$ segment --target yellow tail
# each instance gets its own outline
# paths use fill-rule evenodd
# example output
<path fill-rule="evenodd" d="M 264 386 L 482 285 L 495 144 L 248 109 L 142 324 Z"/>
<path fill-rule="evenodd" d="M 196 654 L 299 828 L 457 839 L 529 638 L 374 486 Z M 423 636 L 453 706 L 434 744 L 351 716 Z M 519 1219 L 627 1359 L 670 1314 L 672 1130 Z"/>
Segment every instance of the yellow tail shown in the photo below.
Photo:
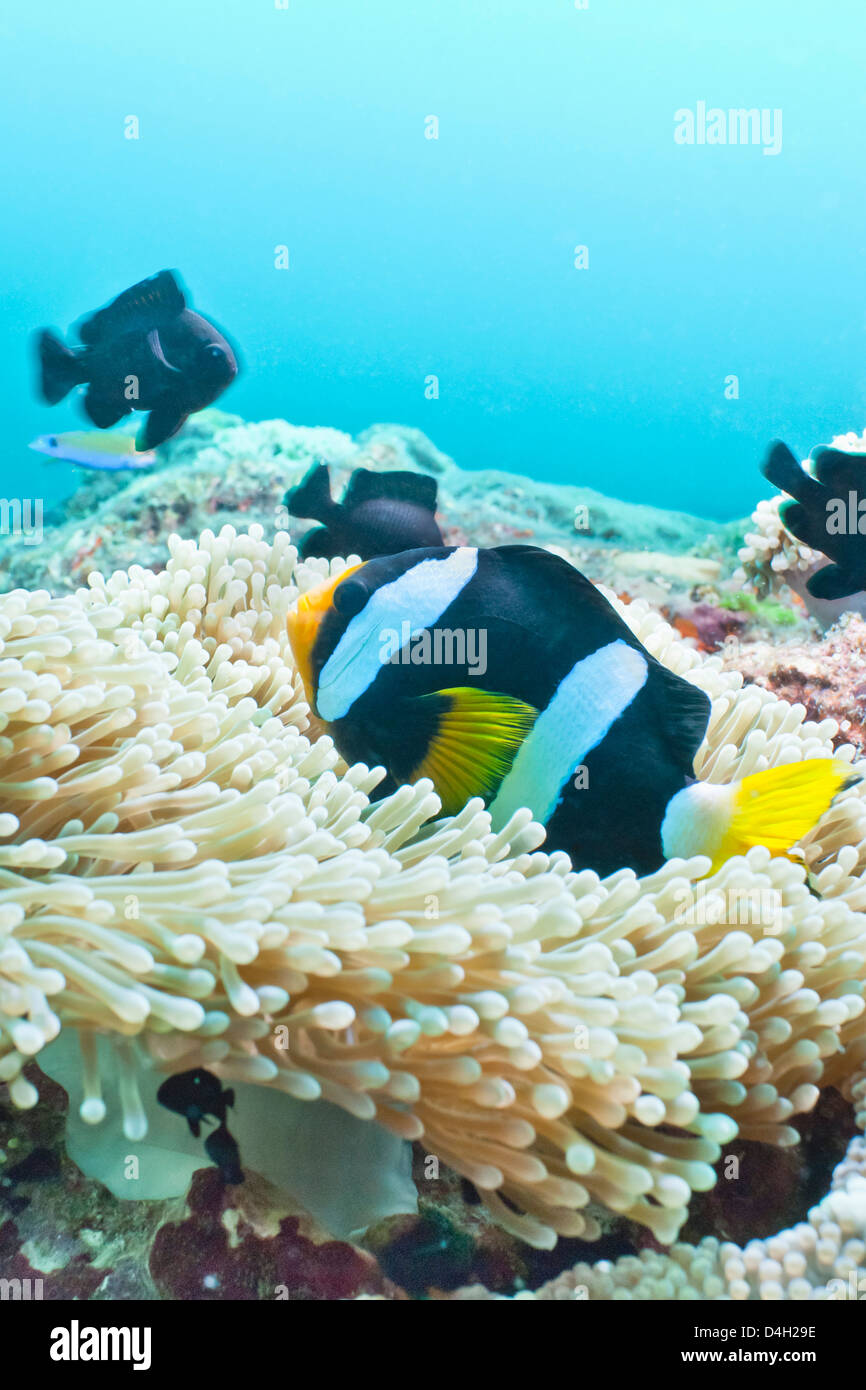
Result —
<path fill-rule="evenodd" d="M 669 802 L 661 829 L 662 848 L 666 858 L 706 855 L 712 862 L 713 873 L 729 858 L 743 854 L 754 845 L 765 845 L 774 855 L 785 855 L 815 826 L 840 791 L 861 780 L 848 764 L 832 759 L 815 759 L 768 769 L 731 784 L 715 784 L 698 781 L 681 790 Z"/>
<path fill-rule="evenodd" d="M 860 780 L 848 764 L 831 759 L 812 759 L 807 761 L 771 768 L 748 776 L 734 786 L 732 815 L 723 840 L 714 858 L 714 868 L 733 855 L 742 854 L 754 845 L 765 845 L 774 855 L 784 855 L 815 826 L 840 791 Z"/>

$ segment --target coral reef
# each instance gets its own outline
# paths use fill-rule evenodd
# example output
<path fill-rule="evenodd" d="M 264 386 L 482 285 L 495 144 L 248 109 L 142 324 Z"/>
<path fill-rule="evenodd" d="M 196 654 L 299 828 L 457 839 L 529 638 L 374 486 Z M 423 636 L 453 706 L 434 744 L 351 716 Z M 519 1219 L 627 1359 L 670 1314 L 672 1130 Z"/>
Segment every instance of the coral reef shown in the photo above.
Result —
<path fill-rule="evenodd" d="M 742 673 L 746 680 L 771 692 L 790 703 L 803 706 L 810 720 L 834 719 L 838 726 L 837 740 L 853 745 L 862 754 L 866 749 L 866 620 L 854 613 L 845 616 L 819 640 L 798 640 L 775 643 L 765 640 L 738 638 L 724 645 L 723 660 L 727 668 Z"/>
<path fill-rule="evenodd" d="M 40 1104 L 26 1113 L 0 1104 L 0 1275 L 10 1279 L 30 1280 L 30 1297 L 54 1301 L 89 1298 L 154 1298 L 155 1291 L 147 1270 L 147 1252 L 160 1223 L 173 1209 L 169 1203 L 107 1202 L 105 1189 L 97 1182 L 87 1180 L 63 1151 L 67 1102 L 63 1090 L 39 1072 L 31 1061 L 26 1070 L 39 1081 Z"/>
<path fill-rule="evenodd" d="M 93 569 L 107 576 L 134 563 L 162 569 L 171 532 L 193 535 L 228 524 L 261 523 L 267 534 L 290 527 L 282 497 L 317 459 L 329 465 L 335 494 L 340 493 L 353 468 L 417 469 L 435 476 L 439 491 L 439 518 L 447 542 L 495 545 L 519 540 L 554 546 L 592 576 L 616 589 L 639 587 L 639 593 L 657 603 L 732 568 L 741 528 L 608 498 L 590 488 L 546 483 L 494 470 L 471 472 L 460 468 L 419 431 L 393 425 L 375 425 L 355 438 L 333 429 L 295 426 L 281 420 L 250 423 L 213 409 L 194 416 L 180 434 L 158 450 L 158 466 L 148 473 L 85 474 L 80 487 L 45 520 L 43 544 L 30 546 L 14 536 L 0 537 L 0 588 L 48 587 L 54 592 L 75 590 Z"/>
<path fill-rule="evenodd" d="M 156 1288 L 163 1297 L 184 1300 L 339 1300 L 369 1296 L 396 1296 L 399 1291 L 386 1280 L 372 1256 L 353 1245 L 332 1240 L 307 1217 L 289 1214 L 275 1220 L 273 1193 L 253 1178 L 228 1195 L 214 1169 L 195 1174 L 182 1219 L 167 1222 L 158 1229 L 150 1254 L 149 1269 Z"/>
<path fill-rule="evenodd" d="M 27 1112 L 0 1110 L 0 1150 L 9 1160 L 0 1170 L 0 1272 L 4 1278 L 30 1280 L 30 1297 L 48 1300 L 176 1298 L 190 1300 L 403 1297 L 401 1289 L 391 1284 L 374 1256 L 354 1244 L 335 1240 L 284 1194 L 252 1172 L 238 1188 L 223 1188 L 213 1167 L 195 1173 L 189 1192 L 174 1200 L 133 1202 L 112 1199 L 99 1182 L 86 1179 L 62 1152 L 65 1095 L 49 1079 L 39 1075 L 40 1105 Z M 4 1204 L 10 1219 L 2 1220 Z"/>
<path fill-rule="evenodd" d="M 650 878 L 572 872 L 567 856 L 536 853 L 542 832 L 521 812 L 496 836 L 479 802 L 449 820 L 424 782 L 371 804 L 378 772 L 342 766 L 328 737 L 315 739 L 291 664 L 284 619 L 298 592 L 328 571 L 323 563 L 301 566 L 284 531 L 270 545 L 257 527 L 171 543 L 169 564 L 160 574 L 134 567 L 67 597 L 18 590 L 0 599 L 0 758 L 5 808 L 0 824 L 0 1073 L 15 1106 L 33 1106 L 38 1094 L 22 1068 L 64 1026 L 82 1039 L 86 1119 L 97 1125 L 104 1115 L 94 1034 L 116 1038 L 126 1130 L 138 1135 L 145 1119 L 136 1088 L 137 1057 L 143 1050 L 169 1071 L 204 1064 L 227 1079 L 273 1087 L 308 1103 L 322 1098 L 415 1141 L 475 1184 L 500 1226 L 535 1246 L 550 1247 L 558 1234 L 592 1240 L 612 1211 L 670 1242 L 684 1223 L 691 1193 L 712 1187 L 722 1147 L 735 1136 L 785 1145 L 797 1141 L 790 1119 L 815 1105 L 819 1083 L 846 1081 L 864 1058 L 866 804 L 861 783 L 843 795 L 803 846 L 806 868 L 755 849 L 706 880 L 707 860 L 672 862 Z M 721 782 L 774 763 L 831 754 L 836 725 L 804 722 L 804 713 L 697 655 L 641 602 L 620 610 L 652 652 L 714 697 L 712 721 L 696 767 L 700 777 Z"/>

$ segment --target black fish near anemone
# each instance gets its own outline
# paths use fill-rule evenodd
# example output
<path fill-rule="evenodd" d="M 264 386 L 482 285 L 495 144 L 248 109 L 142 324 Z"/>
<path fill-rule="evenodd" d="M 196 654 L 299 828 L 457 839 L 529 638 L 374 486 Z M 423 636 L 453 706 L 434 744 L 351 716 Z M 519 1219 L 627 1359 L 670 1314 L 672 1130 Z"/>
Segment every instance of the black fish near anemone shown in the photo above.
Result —
<path fill-rule="evenodd" d="M 496 831 L 524 806 L 547 830 L 547 849 L 566 849 L 575 865 L 605 875 L 624 867 L 650 874 L 668 858 L 707 855 L 713 867 L 757 844 L 784 855 L 810 830 L 851 777 L 850 765 L 826 759 L 767 769 L 728 785 L 695 781 L 693 762 L 708 725 L 711 702 L 702 691 L 655 660 L 599 591 L 566 561 L 540 548 L 516 545 L 484 550 L 470 547 L 418 549 L 352 566 L 302 595 L 287 621 L 290 641 L 312 710 L 324 722 L 344 759 L 387 769 L 378 794 L 430 777 L 447 814 L 455 813 L 474 795 L 487 802 Z"/>
<path fill-rule="evenodd" d="M 176 435 L 188 416 L 215 402 L 239 373 L 236 352 L 222 333 L 205 318 L 191 310 L 175 273 L 165 270 L 119 294 L 111 303 L 77 323 L 80 345 L 70 348 L 53 332 L 44 328 L 37 336 L 39 385 L 43 400 L 52 405 L 62 400 L 77 384 L 88 386 L 82 403 L 86 414 L 98 429 L 108 429 L 134 410 L 150 412 L 137 440 L 137 448 L 146 452 Z"/>
<path fill-rule="evenodd" d="M 429 475 L 407 471 L 379 473 L 363 468 L 354 469 L 340 503 L 332 498 L 328 466 L 320 463 L 310 469 L 300 483 L 285 494 L 284 501 L 290 516 L 323 522 L 304 537 L 300 549 L 301 558 L 317 557 L 332 558 L 355 553 L 365 560 L 423 546 L 442 546 L 443 538 L 435 518 L 438 484 Z"/>
<path fill-rule="evenodd" d="M 159 1088 L 156 1100 L 166 1108 L 186 1118 L 192 1137 L 200 1137 L 202 1119 L 214 1119 L 217 1123 L 216 1128 L 208 1135 L 204 1145 L 206 1154 L 219 1169 L 224 1183 L 234 1185 L 243 1182 L 238 1145 L 227 1129 L 227 1110 L 234 1106 L 235 1096 L 233 1089 L 225 1089 L 215 1075 L 203 1068 L 195 1068 L 169 1077 Z"/>
<path fill-rule="evenodd" d="M 800 541 L 823 554 L 832 562 L 809 577 L 805 585 L 813 597 L 826 600 L 841 599 L 866 589 L 866 455 L 846 453 L 831 447 L 816 448 L 810 456 L 812 472 L 807 472 L 783 442 L 775 441 L 769 448 L 760 469 L 768 480 L 791 497 L 780 505 L 779 512 L 783 525 Z"/>
<path fill-rule="evenodd" d="M 227 1185 L 237 1185 L 245 1181 L 241 1167 L 239 1149 L 237 1143 L 223 1122 L 210 1133 L 205 1141 L 205 1152 L 215 1166 L 219 1169 L 223 1182 Z"/>

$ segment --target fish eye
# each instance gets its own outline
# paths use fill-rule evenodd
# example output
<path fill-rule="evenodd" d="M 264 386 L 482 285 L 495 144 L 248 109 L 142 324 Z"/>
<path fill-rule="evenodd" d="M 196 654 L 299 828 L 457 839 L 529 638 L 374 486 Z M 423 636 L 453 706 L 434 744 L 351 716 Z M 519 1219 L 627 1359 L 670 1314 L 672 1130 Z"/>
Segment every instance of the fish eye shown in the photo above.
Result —
<path fill-rule="evenodd" d="M 224 353 L 222 348 L 215 344 L 209 346 L 207 350 L 209 356 L 215 359 L 223 357 Z"/>
<path fill-rule="evenodd" d="M 336 586 L 333 595 L 333 603 L 336 610 L 343 617 L 350 618 L 354 616 L 364 608 L 367 598 L 367 592 L 363 583 L 353 579 L 348 579 Z"/>
<path fill-rule="evenodd" d="M 58 446 L 58 439 L 54 436 L 50 436 L 47 441 L 49 447 L 54 448 Z"/>

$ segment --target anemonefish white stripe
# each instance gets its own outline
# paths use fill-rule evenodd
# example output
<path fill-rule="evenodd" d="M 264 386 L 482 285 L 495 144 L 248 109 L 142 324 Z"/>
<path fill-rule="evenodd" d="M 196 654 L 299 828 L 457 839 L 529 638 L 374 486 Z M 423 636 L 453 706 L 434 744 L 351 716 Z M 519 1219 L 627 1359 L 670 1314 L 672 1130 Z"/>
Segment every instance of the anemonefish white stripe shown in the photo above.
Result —
<path fill-rule="evenodd" d="M 363 609 L 353 617 L 320 673 L 316 696 L 317 713 L 324 721 L 333 721 L 344 716 L 375 679 L 383 665 L 383 638 L 385 634 L 402 631 L 402 624 L 407 621 L 411 626 L 410 640 L 438 620 L 475 574 L 478 562 L 478 548 L 461 546 L 444 559 L 423 560 L 389 583 L 383 585 L 373 593 Z"/>
<path fill-rule="evenodd" d="M 500 830 L 519 807 L 529 807 L 535 820 L 544 825 L 555 810 L 565 785 L 593 748 L 597 747 L 646 682 L 649 667 L 643 655 L 619 638 L 577 663 L 562 681 L 521 746 L 490 807 L 494 830 Z"/>

